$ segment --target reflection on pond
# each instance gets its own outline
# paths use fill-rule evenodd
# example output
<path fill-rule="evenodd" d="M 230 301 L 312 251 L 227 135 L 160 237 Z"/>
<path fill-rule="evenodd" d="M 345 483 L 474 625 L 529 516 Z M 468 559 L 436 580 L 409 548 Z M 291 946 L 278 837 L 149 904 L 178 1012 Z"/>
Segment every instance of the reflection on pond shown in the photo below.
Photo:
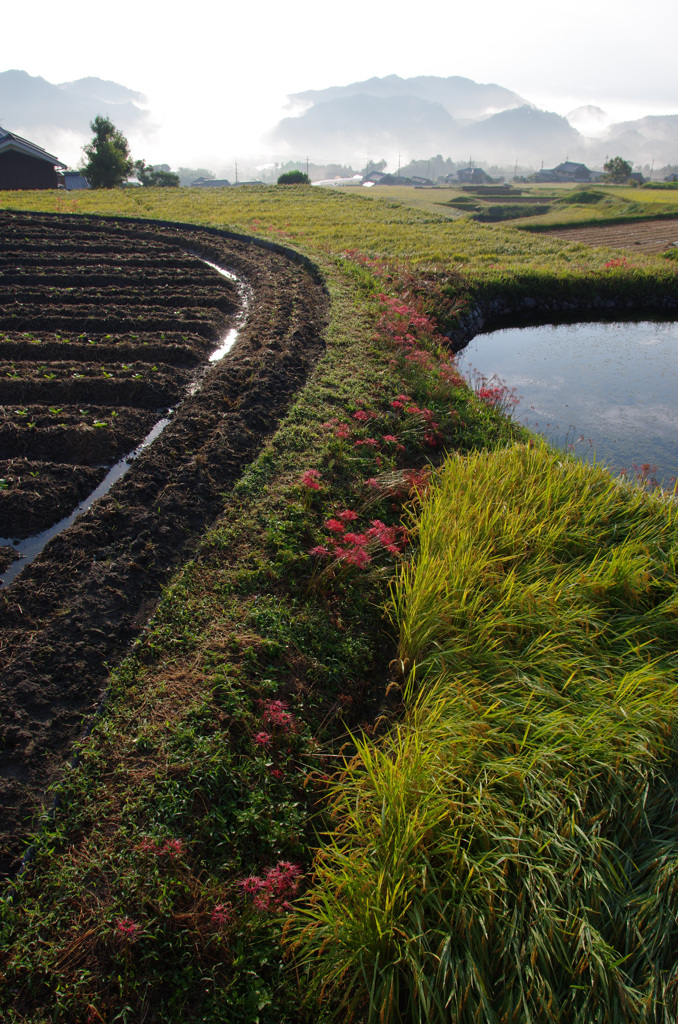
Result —
<path fill-rule="evenodd" d="M 562 447 L 573 445 L 578 455 L 591 461 L 594 457 L 616 473 L 624 469 L 631 475 L 634 465 L 656 465 L 655 479 L 667 487 L 678 474 L 678 322 L 645 322 L 635 323 L 592 323 L 505 329 L 476 336 L 457 357 L 461 371 L 467 376 L 497 377 L 521 397 L 513 416 Z"/>

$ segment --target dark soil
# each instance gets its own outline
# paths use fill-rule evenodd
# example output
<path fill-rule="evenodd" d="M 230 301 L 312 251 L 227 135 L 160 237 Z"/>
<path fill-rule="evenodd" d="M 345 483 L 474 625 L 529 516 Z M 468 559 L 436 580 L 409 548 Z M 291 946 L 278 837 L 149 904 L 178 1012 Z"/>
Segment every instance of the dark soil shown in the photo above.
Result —
<path fill-rule="evenodd" d="M 72 510 L 94 490 L 107 473 L 106 467 L 93 468 L 48 462 L 30 461 L 18 458 L 0 462 L 0 478 L 5 482 L 0 494 L 0 522 L 5 538 L 22 539 L 43 531 L 63 517 L 65 510 Z"/>
<path fill-rule="evenodd" d="M 27 441 L 22 452 L 0 451 L 1 464 L 13 482 L 3 494 L 19 493 L 35 530 L 45 528 L 36 494 L 53 505 L 56 518 L 68 513 L 87 478 L 87 461 L 96 466 L 98 446 L 135 416 L 132 442 L 158 411 L 149 407 L 156 385 L 164 399 L 183 390 L 196 357 L 194 338 L 205 338 L 204 360 L 229 322 L 218 294 L 221 281 L 231 312 L 235 307 L 235 289 L 215 273 L 208 278 L 215 305 L 177 307 L 161 317 L 153 301 L 159 277 L 146 277 L 144 267 L 164 276 L 165 285 L 194 273 L 198 295 L 205 295 L 205 269 L 192 252 L 232 270 L 252 288 L 251 308 L 232 353 L 208 367 L 200 388 L 178 405 L 169 426 L 114 488 L 49 545 L 0 597 L 0 870 L 14 871 L 29 828 L 50 784 L 57 782 L 65 760 L 106 689 L 109 668 L 122 658 L 149 618 L 172 571 L 189 556 L 196 539 L 221 512 L 222 498 L 273 431 L 322 352 L 328 298 L 316 272 L 284 250 L 209 230 L 147 222 L 0 212 L 3 246 L 0 255 L 0 289 L 23 275 L 29 291 L 43 271 L 55 292 L 54 306 L 28 301 L 24 327 L 8 327 L 7 304 L 0 310 L 5 338 L 0 337 L 0 361 L 14 364 L 10 375 L 0 377 L 0 406 L 5 404 L 2 388 L 28 387 L 24 407 L 37 427 L 19 426 L 18 405 L 12 403 L 6 423 L 7 445 Z M 72 292 L 64 301 L 61 282 L 51 270 L 63 265 L 69 288 L 83 288 L 82 305 L 93 309 L 88 291 L 93 274 L 109 285 L 108 267 L 115 268 L 125 302 L 147 287 L 147 299 L 136 308 L 155 312 L 142 322 L 131 310 L 112 310 L 112 292 L 93 318 L 79 316 Z M 46 484 L 41 490 L 27 483 L 23 468 L 40 461 Z M 76 406 L 66 402 L 68 389 L 84 378 L 93 384 Z M 88 339 L 72 338 L 73 325 L 96 321 Z M 121 366 L 147 362 L 135 395 L 133 374 Z M 82 360 L 83 378 L 73 378 L 70 367 Z M 107 427 L 94 427 L 91 414 L 100 414 Z M 114 374 L 101 380 L 98 368 Z M 94 405 L 105 395 L 108 407 Z M 85 442 L 75 458 L 78 437 Z M 119 324 L 131 320 L 129 334 Z"/>

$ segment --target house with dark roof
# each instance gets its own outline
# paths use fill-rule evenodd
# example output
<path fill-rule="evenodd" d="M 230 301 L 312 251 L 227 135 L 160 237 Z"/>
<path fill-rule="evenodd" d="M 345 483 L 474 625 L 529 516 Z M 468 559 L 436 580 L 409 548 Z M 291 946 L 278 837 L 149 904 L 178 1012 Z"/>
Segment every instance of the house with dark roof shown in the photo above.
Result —
<path fill-rule="evenodd" d="M 90 187 L 88 180 L 83 174 L 77 171 L 65 171 L 63 174 L 63 182 L 64 188 L 68 191 L 87 189 L 91 188 Z"/>
<path fill-rule="evenodd" d="M 469 184 L 490 184 L 494 181 L 481 167 L 470 167 L 458 169 L 456 173 L 459 182 Z"/>
<path fill-rule="evenodd" d="M 600 177 L 596 172 L 592 172 L 586 165 L 570 161 L 566 161 L 551 170 L 543 169 L 533 176 L 533 180 L 537 182 L 555 182 L 559 183 L 570 182 L 589 182 Z"/>
<path fill-rule="evenodd" d="M 231 183 L 228 179 L 218 179 L 203 177 L 201 177 L 191 182 L 190 187 L 210 188 L 223 187 L 230 187 Z"/>
<path fill-rule="evenodd" d="M 66 165 L 37 145 L 0 127 L 0 189 L 55 189 L 62 183 L 59 171 L 65 169 Z"/>

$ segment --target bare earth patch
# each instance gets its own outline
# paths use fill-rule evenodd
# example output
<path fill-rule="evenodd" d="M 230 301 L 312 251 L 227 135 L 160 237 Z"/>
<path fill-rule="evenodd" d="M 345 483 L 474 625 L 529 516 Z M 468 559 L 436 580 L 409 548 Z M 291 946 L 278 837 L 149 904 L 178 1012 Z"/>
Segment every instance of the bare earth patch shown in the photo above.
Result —
<path fill-rule="evenodd" d="M 570 242 L 581 242 L 594 246 L 608 246 L 618 248 L 624 248 L 637 252 L 656 254 L 678 245 L 678 221 L 664 219 L 627 224 L 616 224 L 566 228 L 559 228 L 542 233 L 558 237 Z"/>

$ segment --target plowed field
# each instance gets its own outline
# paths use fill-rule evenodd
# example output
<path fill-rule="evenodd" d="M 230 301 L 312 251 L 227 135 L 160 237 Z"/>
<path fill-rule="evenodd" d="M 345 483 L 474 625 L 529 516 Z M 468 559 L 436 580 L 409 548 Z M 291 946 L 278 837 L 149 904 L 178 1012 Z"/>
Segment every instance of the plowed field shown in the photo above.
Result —
<path fill-rule="evenodd" d="M 0 537 L 14 540 L 34 535 L 72 512 L 103 478 L 114 462 L 133 450 L 159 420 L 170 415 L 170 424 L 111 491 L 51 542 L 0 597 L 0 869 L 11 870 L 19 853 L 21 836 L 105 690 L 108 671 L 145 624 L 172 569 L 190 553 L 191 542 L 220 514 L 220 494 L 230 487 L 276 425 L 321 352 L 327 298 L 318 277 L 285 252 L 217 232 L 143 222 L 0 213 Z M 249 309 L 232 352 L 217 363 L 206 359 L 236 320 L 241 300 L 238 287 L 204 263 L 205 259 L 233 271 L 252 293 Z M 6 545 L 0 552 L 0 572 L 13 556 Z"/>
<path fill-rule="evenodd" d="M 597 225 L 583 227 L 561 228 L 543 232 L 543 234 L 553 235 L 569 242 L 583 242 L 590 245 L 629 249 L 630 251 L 655 254 L 663 252 L 678 244 L 678 220 L 663 219 L 659 220 L 623 224 Z"/>

